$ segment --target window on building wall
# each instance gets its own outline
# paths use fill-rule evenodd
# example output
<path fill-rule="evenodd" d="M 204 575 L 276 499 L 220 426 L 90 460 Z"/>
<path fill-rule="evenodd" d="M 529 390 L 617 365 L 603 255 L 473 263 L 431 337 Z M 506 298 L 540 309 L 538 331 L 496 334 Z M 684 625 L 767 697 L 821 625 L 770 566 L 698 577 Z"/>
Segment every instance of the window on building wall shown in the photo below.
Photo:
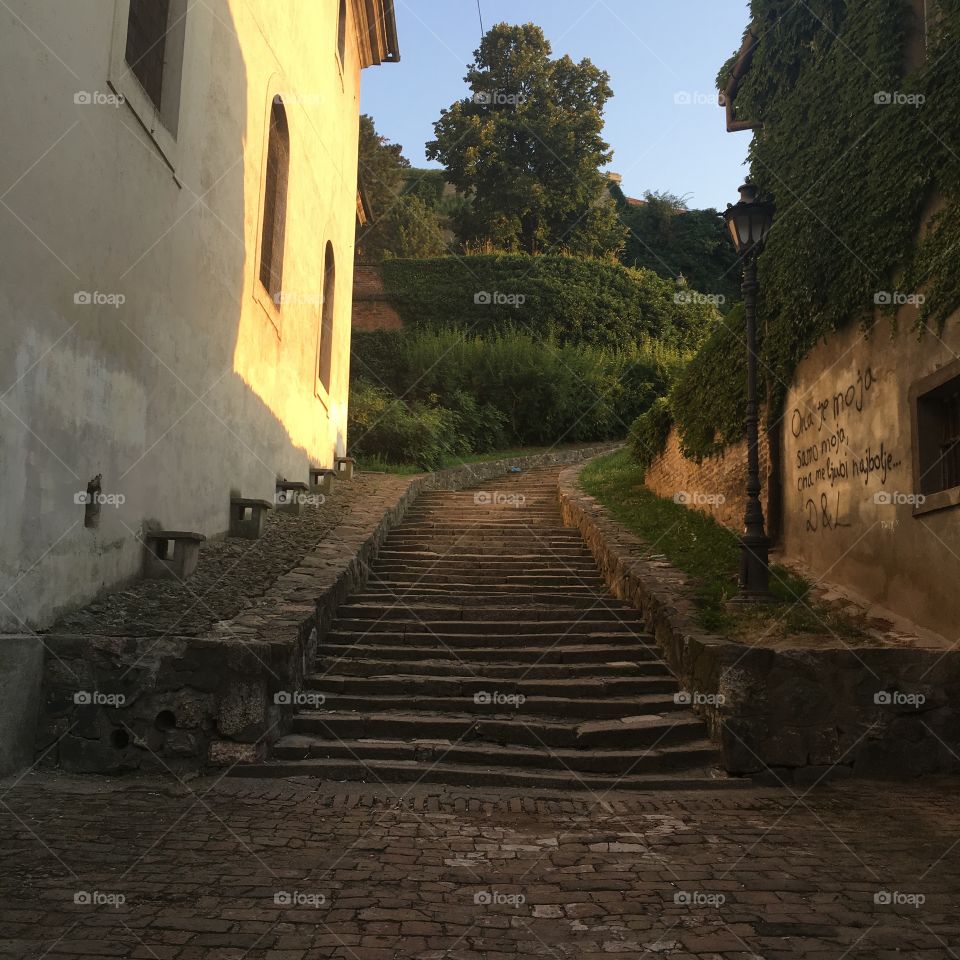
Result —
<path fill-rule="evenodd" d="M 178 125 L 187 0 L 130 0 L 127 22 L 124 58 L 127 67 L 137 80 L 168 130 L 175 134 Z"/>
<path fill-rule="evenodd" d="M 919 480 L 919 493 L 929 495 L 960 487 L 960 375 L 943 378 L 936 375 L 924 383 L 929 388 L 917 394 L 915 402 L 916 429 L 915 442 L 915 454 Z"/>
<path fill-rule="evenodd" d="M 347 21 L 347 0 L 340 0 L 339 6 L 338 23 L 337 48 L 338 55 L 342 65 L 345 61 Z"/>
<path fill-rule="evenodd" d="M 282 305 L 282 289 L 286 212 L 289 170 L 290 146 L 289 131 L 285 109 L 281 98 L 277 96 L 273 101 L 270 116 L 264 192 L 260 263 L 260 281 L 278 308 Z"/>
<path fill-rule="evenodd" d="M 331 386 L 335 302 L 336 288 L 336 271 L 335 258 L 332 244 L 328 242 L 326 246 L 324 269 L 324 278 L 317 376 L 324 389 L 329 393 Z"/>

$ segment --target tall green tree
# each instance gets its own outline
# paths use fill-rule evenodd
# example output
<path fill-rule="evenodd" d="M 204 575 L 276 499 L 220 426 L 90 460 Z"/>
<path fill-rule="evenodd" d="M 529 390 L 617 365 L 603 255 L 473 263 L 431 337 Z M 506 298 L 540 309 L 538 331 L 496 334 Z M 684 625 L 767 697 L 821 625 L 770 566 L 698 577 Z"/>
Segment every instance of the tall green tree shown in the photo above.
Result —
<path fill-rule="evenodd" d="M 485 35 L 465 78 L 471 94 L 444 111 L 435 125 L 436 139 L 427 144 L 427 156 L 444 164 L 449 181 L 473 200 L 468 216 L 462 220 L 463 241 L 487 240 L 500 247 L 531 253 L 565 250 L 576 254 L 603 256 L 618 252 L 626 236 L 599 170 L 613 155 L 602 136 L 604 106 L 612 95 L 608 74 L 586 59 L 576 63 L 568 56 L 552 59 L 552 48 L 540 28 L 533 24 L 509 25 L 501 22 Z"/>
<path fill-rule="evenodd" d="M 392 143 L 378 133 L 373 120 L 369 115 L 360 115 L 358 175 L 361 189 L 375 217 L 383 212 L 400 192 L 407 171 L 411 165 L 403 155 L 401 145 Z"/>
<path fill-rule="evenodd" d="M 370 212 L 370 221 L 357 229 L 356 245 L 359 252 L 365 257 L 378 260 L 388 257 L 419 257 L 439 255 L 447 251 L 439 218 L 419 197 L 404 194 L 410 163 L 403 155 L 401 146 L 390 142 L 377 133 L 372 117 L 361 115 L 360 124 L 358 179 Z"/>

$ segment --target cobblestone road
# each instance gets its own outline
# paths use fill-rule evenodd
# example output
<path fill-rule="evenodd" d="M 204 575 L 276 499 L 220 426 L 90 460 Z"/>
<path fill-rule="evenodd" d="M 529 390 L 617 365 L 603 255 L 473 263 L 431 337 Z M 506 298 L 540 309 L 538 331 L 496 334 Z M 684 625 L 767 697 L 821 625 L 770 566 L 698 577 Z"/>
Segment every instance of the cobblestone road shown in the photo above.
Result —
<path fill-rule="evenodd" d="M 960 958 L 960 816 L 956 781 L 909 787 L 845 783 L 803 796 L 783 791 L 547 798 L 418 787 L 403 794 L 396 788 L 243 780 L 198 780 L 189 785 L 149 780 L 113 781 L 32 775 L 15 786 L 0 783 L 0 958 L 144 958 L 148 960 L 256 960 L 484 958 L 765 958 Z"/>

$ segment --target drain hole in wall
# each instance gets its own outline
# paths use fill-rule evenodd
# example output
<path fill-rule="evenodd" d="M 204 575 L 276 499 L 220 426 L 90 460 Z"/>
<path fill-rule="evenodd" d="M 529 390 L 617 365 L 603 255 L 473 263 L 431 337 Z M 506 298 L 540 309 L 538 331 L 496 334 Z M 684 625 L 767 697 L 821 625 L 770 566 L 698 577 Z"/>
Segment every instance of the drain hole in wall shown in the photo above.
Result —
<path fill-rule="evenodd" d="M 175 728 L 176 724 L 176 717 L 172 710 L 163 710 L 156 715 L 155 722 L 155 726 L 157 730 L 166 731 Z"/>
<path fill-rule="evenodd" d="M 112 745 L 115 749 L 120 750 L 124 749 L 129 745 L 130 737 L 126 730 L 117 728 L 111 732 L 110 739 Z"/>

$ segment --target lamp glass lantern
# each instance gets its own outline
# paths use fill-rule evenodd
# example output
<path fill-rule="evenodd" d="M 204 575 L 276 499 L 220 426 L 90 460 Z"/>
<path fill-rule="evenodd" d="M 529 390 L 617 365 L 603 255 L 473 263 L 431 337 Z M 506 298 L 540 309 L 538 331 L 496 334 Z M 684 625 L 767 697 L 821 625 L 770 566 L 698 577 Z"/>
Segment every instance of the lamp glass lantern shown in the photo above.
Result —
<path fill-rule="evenodd" d="M 724 216 L 735 247 L 738 253 L 747 253 L 762 246 L 772 229 L 774 208 L 772 204 L 757 200 L 758 191 L 755 185 L 748 183 L 740 187 L 740 200 L 736 204 L 728 206 Z"/>

